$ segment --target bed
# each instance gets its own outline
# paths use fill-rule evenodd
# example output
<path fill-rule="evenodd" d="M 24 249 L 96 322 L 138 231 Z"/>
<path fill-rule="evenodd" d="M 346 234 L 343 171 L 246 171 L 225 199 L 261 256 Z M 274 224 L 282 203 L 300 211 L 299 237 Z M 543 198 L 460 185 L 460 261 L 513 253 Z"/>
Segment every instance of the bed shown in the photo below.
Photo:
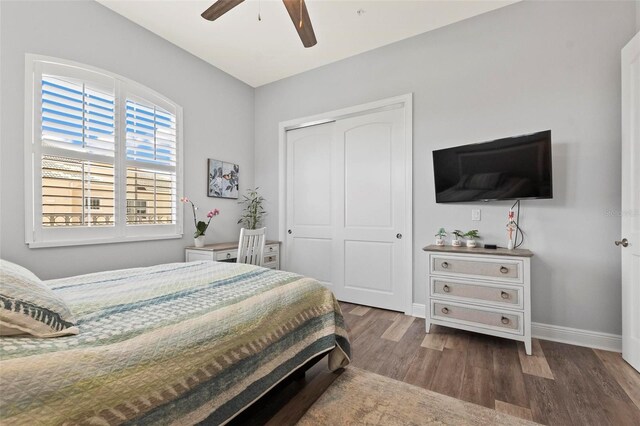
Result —
<path fill-rule="evenodd" d="M 0 424 L 192 424 L 204 421 L 208 424 L 224 424 L 306 363 L 322 354 L 328 354 L 329 368 L 334 371 L 349 364 L 350 345 L 340 309 L 332 293 L 314 280 L 290 273 L 247 265 L 200 261 L 96 273 L 45 282 L 67 302 L 77 319 L 80 331 L 78 335 L 44 339 L 21 337 L 0 337 Z"/>

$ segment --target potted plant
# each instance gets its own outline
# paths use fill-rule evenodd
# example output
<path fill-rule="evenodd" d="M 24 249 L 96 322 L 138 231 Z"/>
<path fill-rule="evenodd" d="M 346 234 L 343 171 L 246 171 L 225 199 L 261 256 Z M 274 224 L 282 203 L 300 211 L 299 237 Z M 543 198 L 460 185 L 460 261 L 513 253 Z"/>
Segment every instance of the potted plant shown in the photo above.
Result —
<path fill-rule="evenodd" d="M 438 232 L 435 234 L 436 240 L 435 242 L 437 246 L 444 246 L 445 244 L 445 239 L 447 235 L 447 234 L 444 228 L 440 228 Z"/>
<path fill-rule="evenodd" d="M 461 247 L 462 245 L 462 239 L 464 235 L 463 231 L 459 230 L 454 230 L 452 233 L 454 237 L 454 239 L 452 241 L 452 246 L 457 247 Z"/>
<path fill-rule="evenodd" d="M 197 208 L 194 204 L 188 197 L 183 197 L 179 200 L 182 202 L 191 204 L 193 214 L 193 218 L 195 227 L 194 238 L 194 245 L 199 248 L 204 246 L 205 234 L 213 217 L 219 215 L 220 212 L 217 208 L 209 211 L 207 215 L 208 220 L 206 222 L 197 220 L 197 216 L 196 212 Z"/>
<path fill-rule="evenodd" d="M 263 204 L 265 200 L 257 191 L 260 188 L 248 189 L 246 194 L 243 196 L 243 200 L 238 203 L 245 205 L 241 216 L 237 223 L 242 223 L 244 228 L 249 229 L 257 229 L 266 213 L 263 207 Z"/>
<path fill-rule="evenodd" d="M 477 243 L 476 243 L 475 239 L 479 238 L 479 235 L 478 230 L 471 230 L 466 232 L 463 236 L 467 239 L 466 246 L 471 248 L 476 247 Z"/>

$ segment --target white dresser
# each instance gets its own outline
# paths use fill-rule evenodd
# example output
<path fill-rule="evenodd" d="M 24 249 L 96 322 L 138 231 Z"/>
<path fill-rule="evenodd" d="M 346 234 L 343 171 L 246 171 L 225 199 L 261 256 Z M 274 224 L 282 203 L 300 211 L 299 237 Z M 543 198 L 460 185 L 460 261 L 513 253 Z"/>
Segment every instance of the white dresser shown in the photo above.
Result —
<path fill-rule="evenodd" d="M 502 337 L 524 342 L 527 355 L 531 355 L 531 282 L 530 261 L 533 254 L 528 250 L 516 249 L 512 250 L 475 248 L 430 245 L 424 248 L 428 256 L 429 273 L 427 285 L 426 332 L 430 331 L 430 325 L 434 324 Z"/>
<path fill-rule="evenodd" d="M 199 260 L 211 260 L 225 262 L 235 262 L 237 257 L 238 241 L 206 245 L 202 248 L 192 247 L 185 248 L 185 259 L 187 262 Z M 276 241 L 265 241 L 263 267 L 277 270 L 280 269 L 279 252 L 280 242 Z"/>

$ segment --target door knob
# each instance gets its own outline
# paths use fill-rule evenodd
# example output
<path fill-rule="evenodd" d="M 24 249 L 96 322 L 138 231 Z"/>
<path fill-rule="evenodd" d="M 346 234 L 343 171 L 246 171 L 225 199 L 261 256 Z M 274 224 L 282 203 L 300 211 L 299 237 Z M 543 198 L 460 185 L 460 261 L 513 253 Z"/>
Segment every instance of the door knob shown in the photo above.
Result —
<path fill-rule="evenodd" d="M 396 238 L 398 239 L 402 239 L 402 235 L 403 234 L 399 233 L 397 235 L 396 233 Z"/>
<path fill-rule="evenodd" d="M 292 230 L 290 229 L 286 232 L 288 232 L 288 234 L 292 234 Z"/>
<path fill-rule="evenodd" d="M 623 239 L 619 241 L 615 241 L 615 245 L 617 246 L 628 247 L 629 243 L 627 239 L 625 238 L 623 238 Z"/>

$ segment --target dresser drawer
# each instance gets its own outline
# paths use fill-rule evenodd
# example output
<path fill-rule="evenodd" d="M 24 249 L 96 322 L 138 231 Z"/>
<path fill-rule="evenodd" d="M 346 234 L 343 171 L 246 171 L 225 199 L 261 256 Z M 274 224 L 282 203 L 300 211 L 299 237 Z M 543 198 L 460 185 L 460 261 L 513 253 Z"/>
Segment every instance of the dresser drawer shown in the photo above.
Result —
<path fill-rule="evenodd" d="M 482 278 L 500 281 L 519 283 L 523 283 L 523 265 L 522 261 L 516 260 L 490 259 L 433 255 L 431 258 L 431 263 L 430 267 L 431 273 L 463 277 L 469 277 Z"/>
<path fill-rule="evenodd" d="M 475 327 L 522 335 L 523 333 L 523 313 L 519 312 L 506 312 L 485 308 L 467 306 L 440 300 L 431 300 L 431 318 L 438 320 L 447 321 L 454 323 L 464 324 Z"/>
<path fill-rule="evenodd" d="M 519 286 L 514 286 L 479 282 L 465 281 L 434 277 L 431 278 L 430 292 L 431 296 L 438 298 L 446 298 L 454 301 L 458 300 L 462 302 L 474 302 L 518 309 L 523 309 L 523 288 Z"/>
<path fill-rule="evenodd" d="M 223 251 L 215 252 L 216 260 L 221 261 L 229 260 L 237 258 L 237 250 L 230 250 L 226 251 Z"/>

